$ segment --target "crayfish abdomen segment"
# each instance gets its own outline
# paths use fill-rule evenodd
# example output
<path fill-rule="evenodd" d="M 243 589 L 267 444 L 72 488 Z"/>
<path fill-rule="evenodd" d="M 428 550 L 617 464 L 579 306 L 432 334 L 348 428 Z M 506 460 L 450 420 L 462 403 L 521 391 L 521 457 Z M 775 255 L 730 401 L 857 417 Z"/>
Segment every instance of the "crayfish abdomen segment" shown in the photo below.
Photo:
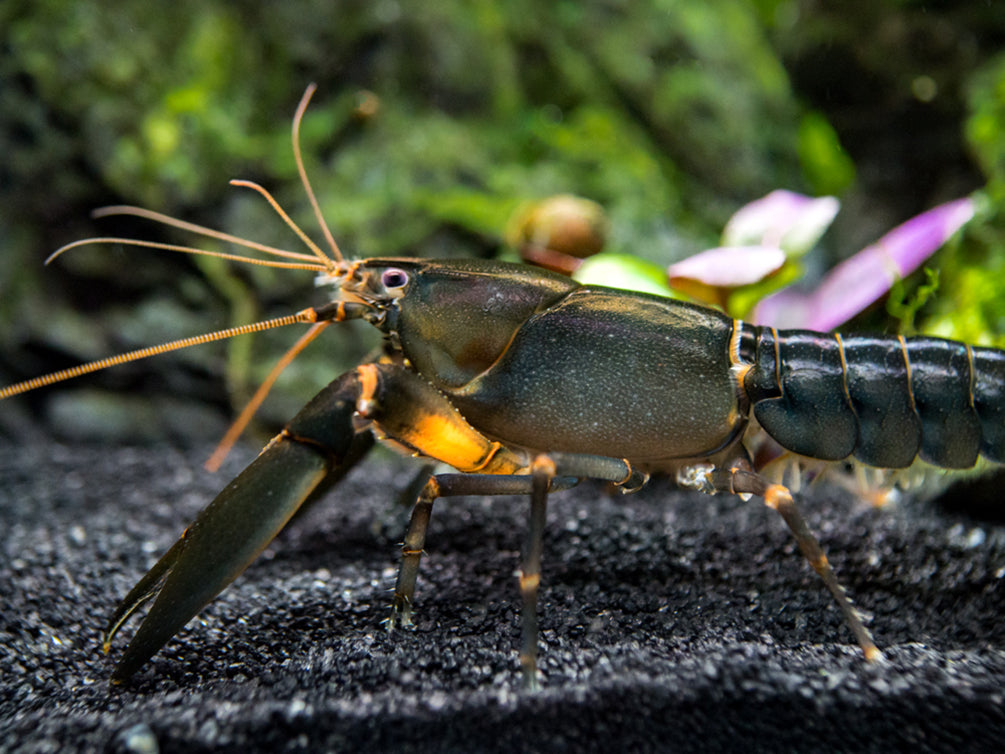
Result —
<path fill-rule="evenodd" d="M 752 363 L 743 383 L 759 424 L 783 447 L 801 455 L 826 460 L 840 460 L 853 455 L 864 463 L 881 468 L 905 468 L 918 458 L 944 468 L 970 468 L 981 454 L 995 462 L 1005 461 L 1005 352 L 934 338 L 844 336 L 803 331 L 777 331 L 771 328 L 748 328 L 744 358 Z"/>
<path fill-rule="evenodd" d="M 1005 351 L 989 348 L 971 348 L 974 375 L 972 391 L 973 395 L 973 404 L 981 420 L 982 437 L 980 453 L 987 459 L 997 463 L 1005 463 Z"/>

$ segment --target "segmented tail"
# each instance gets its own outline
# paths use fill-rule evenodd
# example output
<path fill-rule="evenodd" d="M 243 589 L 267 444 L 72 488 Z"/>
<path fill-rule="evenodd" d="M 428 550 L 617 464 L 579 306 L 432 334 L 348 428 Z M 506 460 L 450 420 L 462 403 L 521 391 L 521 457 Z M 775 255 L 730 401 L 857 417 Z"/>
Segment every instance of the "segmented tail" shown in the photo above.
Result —
<path fill-rule="evenodd" d="M 973 467 L 979 455 L 999 464 L 1005 462 L 1005 351 L 974 347 L 954 341 L 928 337 L 906 338 L 899 336 L 850 336 L 742 325 L 740 360 L 752 365 L 744 374 L 743 387 L 751 402 L 755 418 L 773 439 L 793 453 L 824 460 L 840 460 L 852 456 L 868 465 L 885 468 L 905 468 L 918 458 L 943 468 L 959 469 Z"/>

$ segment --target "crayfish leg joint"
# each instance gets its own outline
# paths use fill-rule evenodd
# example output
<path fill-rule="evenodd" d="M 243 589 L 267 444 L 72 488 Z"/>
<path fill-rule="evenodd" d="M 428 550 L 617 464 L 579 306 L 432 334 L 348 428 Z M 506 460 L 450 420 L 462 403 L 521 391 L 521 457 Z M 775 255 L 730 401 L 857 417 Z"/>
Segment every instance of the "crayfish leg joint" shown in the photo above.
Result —
<path fill-rule="evenodd" d="M 710 475 L 714 471 L 714 467 L 710 464 L 695 464 L 679 469 L 676 476 L 678 486 L 697 490 L 709 494 L 714 494 L 717 490 L 711 480 Z"/>

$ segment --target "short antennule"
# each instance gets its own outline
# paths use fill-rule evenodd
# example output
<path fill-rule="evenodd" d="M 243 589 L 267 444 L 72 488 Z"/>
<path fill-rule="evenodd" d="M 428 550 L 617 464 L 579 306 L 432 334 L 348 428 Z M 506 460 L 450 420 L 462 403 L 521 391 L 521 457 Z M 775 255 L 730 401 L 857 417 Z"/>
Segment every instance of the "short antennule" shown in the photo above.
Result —
<path fill-rule="evenodd" d="M 117 237 L 98 237 L 79 240 L 59 248 L 45 260 L 45 264 L 49 264 L 65 252 L 77 247 L 93 243 L 111 243 L 210 256 L 251 264 L 281 268 L 332 272 L 344 259 L 324 218 L 304 165 L 299 140 L 301 122 L 316 85 L 312 83 L 308 87 L 298 105 L 292 124 L 292 144 L 298 173 L 316 219 L 332 252 L 331 258 L 299 228 L 268 191 L 259 184 L 245 180 L 231 180 L 232 185 L 252 188 L 262 195 L 276 212 L 310 250 L 310 255 L 277 248 L 139 207 L 124 205 L 109 206 L 95 210 L 91 215 L 95 218 L 119 215 L 135 216 L 202 236 L 233 244 L 265 254 L 292 260 L 297 262 L 277 262 L 188 246 Z"/>
<path fill-rule="evenodd" d="M 230 181 L 234 185 L 251 188 L 261 194 L 276 212 L 310 250 L 310 254 L 292 252 L 245 239 L 204 226 L 184 221 L 153 211 L 126 205 L 110 206 L 95 211 L 92 216 L 129 215 L 153 221 L 199 235 L 291 261 L 280 261 L 250 257 L 187 246 L 135 239 L 112 237 L 96 237 L 72 242 L 58 249 L 46 259 L 46 265 L 68 250 L 91 243 L 119 244 L 208 256 L 260 265 L 335 274 L 344 261 L 343 257 L 324 219 L 304 166 L 299 141 L 300 125 L 316 85 L 312 83 L 307 88 L 297 107 L 292 126 L 292 141 L 297 169 L 315 215 L 333 255 L 331 258 L 301 230 L 266 189 L 256 183 L 245 180 Z M 136 350 L 55 372 L 6 387 L 0 388 L 0 400 L 113 366 L 192 346 L 296 323 L 315 323 L 343 318 L 344 310 L 322 307 L 305 309 L 294 314 L 265 321 L 243 325 Z M 321 328 L 315 328 L 304 344 L 314 337 Z M 303 347 L 291 349 L 290 358 Z"/>
<path fill-rule="evenodd" d="M 269 191 L 259 184 L 252 181 L 240 179 L 232 179 L 229 184 L 236 186 L 250 188 L 262 195 L 287 226 L 291 228 L 301 240 L 313 253 L 316 258 L 324 265 L 324 269 L 331 271 L 335 266 L 333 262 L 288 215 L 282 208 Z"/>
<path fill-rule="evenodd" d="M 318 86 L 312 81 L 308 86 L 298 105 L 293 119 L 291 136 L 296 166 L 303 186 L 310 202 L 319 226 L 322 231 L 336 261 L 343 262 L 344 258 L 326 222 L 310 182 L 303 162 L 300 144 L 300 126 L 308 105 Z"/>
<path fill-rule="evenodd" d="M 135 216 L 182 230 L 261 252 L 269 255 L 309 262 L 315 262 L 315 255 L 289 251 L 246 239 L 208 227 L 185 221 L 154 211 L 139 207 L 127 205 L 117 205 L 97 209 L 91 213 L 93 218 L 99 218 L 124 215 Z"/>
<path fill-rule="evenodd" d="M 313 256 L 287 252 L 282 255 L 305 260 L 300 262 L 282 262 L 202 249 L 188 246 L 136 239 L 117 237 L 93 237 L 69 243 L 56 250 L 43 262 L 46 266 L 64 253 L 78 247 L 91 244 L 114 244 L 178 252 L 200 256 L 206 256 L 248 264 L 275 268 L 304 270 L 321 272 L 330 269 L 315 262 Z"/>

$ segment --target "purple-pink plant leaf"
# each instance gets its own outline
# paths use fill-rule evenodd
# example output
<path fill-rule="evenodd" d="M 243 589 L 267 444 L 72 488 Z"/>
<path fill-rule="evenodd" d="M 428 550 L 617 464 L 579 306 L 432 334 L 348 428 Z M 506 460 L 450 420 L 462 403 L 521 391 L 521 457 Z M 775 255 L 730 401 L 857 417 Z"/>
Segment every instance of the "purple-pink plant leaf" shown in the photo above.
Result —
<path fill-rule="evenodd" d="M 750 320 L 756 324 L 779 328 L 796 329 L 807 329 L 810 318 L 812 302 L 810 294 L 798 290 L 791 286 L 763 298 L 757 305 L 750 316 Z"/>
<path fill-rule="evenodd" d="M 742 207 L 730 218 L 723 232 L 722 241 L 723 246 L 744 246 L 755 245 L 781 248 L 790 256 L 799 257 L 812 248 L 830 225 L 840 208 L 840 202 L 834 197 L 815 198 L 784 190 L 777 190 Z"/>
<path fill-rule="evenodd" d="M 974 201 L 967 197 L 940 205 L 912 218 L 888 232 L 879 240 L 833 268 L 813 292 L 802 295 L 782 291 L 762 301 L 755 310 L 753 319 L 758 323 L 826 331 L 832 330 L 860 312 L 887 293 L 895 281 L 905 277 L 914 271 L 974 216 Z"/>
<path fill-rule="evenodd" d="M 694 280 L 709 286 L 720 288 L 733 288 L 756 283 L 780 269 L 785 261 L 785 254 L 781 249 L 774 247 L 752 246 L 731 246 L 708 249 L 671 265 L 667 269 L 671 288 L 678 279 Z"/>

